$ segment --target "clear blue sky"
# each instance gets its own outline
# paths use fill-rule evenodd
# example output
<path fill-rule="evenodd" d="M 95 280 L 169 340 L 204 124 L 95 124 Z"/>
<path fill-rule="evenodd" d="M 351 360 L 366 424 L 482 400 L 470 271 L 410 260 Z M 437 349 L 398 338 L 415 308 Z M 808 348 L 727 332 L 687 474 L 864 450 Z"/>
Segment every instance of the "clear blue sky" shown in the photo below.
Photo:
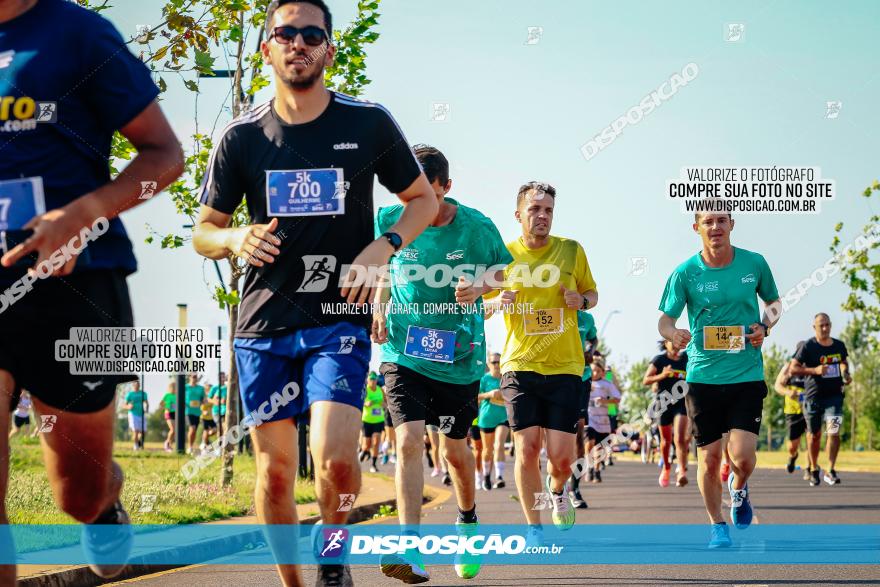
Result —
<path fill-rule="evenodd" d="M 601 297 L 595 316 L 599 326 L 617 309 L 604 334 L 615 364 L 623 365 L 654 353 L 658 302 L 669 271 L 700 248 L 689 219 L 663 197 L 665 183 L 684 166 L 816 166 L 836 181 L 838 197 L 815 216 L 739 216 L 733 235 L 734 244 L 763 253 L 784 292 L 826 261 L 835 222 L 846 221 L 845 238 L 852 238 L 875 208 L 859 194 L 877 177 L 878 90 L 880 86 L 876 32 L 880 4 L 870 0 L 834 5 L 819 1 L 626 3 L 564 0 L 541 5 L 521 0 L 447 1 L 382 0 L 378 42 L 368 50 L 368 98 L 392 110 L 411 143 L 427 142 L 443 150 L 452 163 L 453 197 L 488 214 L 508 241 L 519 235 L 513 216 L 517 186 L 533 178 L 550 182 L 558 188 L 554 233 L 580 240 L 588 254 Z M 176 325 L 176 303 L 189 303 L 191 325 L 215 329 L 226 317 L 209 298 L 215 271 L 189 248 L 170 252 L 143 243 L 147 222 L 162 233 L 183 224 L 168 199 L 159 198 L 124 216 L 140 262 L 140 271 L 130 279 L 137 324 L 147 326 Z M 589 162 L 582 157 L 579 147 L 690 61 L 699 64 L 699 76 Z M 830 313 L 836 334 L 847 320 L 839 308 L 846 291 L 837 279 L 813 291 L 784 318 L 769 340 L 789 348 L 811 335 L 810 320 L 818 310 Z M 138 24 L 157 24 L 163 2 L 120 0 L 105 14 L 129 37 Z M 162 104 L 186 146 L 194 125 L 194 96 L 173 80 Z M 203 80 L 199 109 L 199 127 L 211 129 L 229 83 Z M 355 12 L 355 1 L 329 0 L 338 29 L 345 27 Z M 724 41 L 727 23 L 745 24 L 744 40 L 736 44 Z M 450 104 L 449 122 L 431 122 L 430 111 L 434 102 Z M 499 349 L 503 325 L 497 318 L 488 325 L 489 346 Z M 631 257 L 648 257 L 648 272 L 638 277 L 630 275 Z M 825 119 L 825 101 L 842 101 L 839 118 Z M 544 28 L 538 44 L 525 44 L 530 25 Z M 161 393 L 163 377 L 146 380 L 154 399 Z M 391 203 L 394 197 L 378 187 L 376 206 Z M 228 110 L 221 113 L 218 130 L 231 118 Z"/>

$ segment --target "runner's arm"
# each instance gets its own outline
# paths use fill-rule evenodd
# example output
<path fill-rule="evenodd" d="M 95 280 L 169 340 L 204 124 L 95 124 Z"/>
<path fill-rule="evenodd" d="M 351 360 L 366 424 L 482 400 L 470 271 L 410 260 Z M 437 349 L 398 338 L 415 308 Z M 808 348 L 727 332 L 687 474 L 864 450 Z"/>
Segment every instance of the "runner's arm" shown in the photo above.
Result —
<path fill-rule="evenodd" d="M 592 351 L 597 348 L 598 344 L 598 337 L 594 337 L 587 340 L 587 344 L 588 342 L 590 346 L 585 348 L 585 352 L 592 354 Z"/>
<path fill-rule="evenodd" d="M 90 210 L 91 221 L 101 216 L 111 219 L 117 216 L 123 211 L 139 205 L 146 201 L 140 199 L 143 190 L 141 181 L 155 181 L 157 185 L 155 190 L 157 194 L 180 176 L 184 169 L 183 151 L 178 140 L 158 103 L 154 101 L 119 131 L 124 136 L 130 141 L 137 151 L 135 158 L 115 179 L 91 193 L 85 195 L 67 206 L 79 205 L 85 210 Z"/>
<path fill-rule="evenodd" d="M 183 173 L 183 153 L 180 145 L 158 103 L 154 101 L 119 131 L 135 146 L 137 154 L 130 164 L 115 178 L 101 187 L 76 199 L 64 206 L 47 212 L 30 220 L 24 227 L 34 230 L 34 234 L 2 257 L 3 266 L 9 267 L 32 252 L 38 252 L 37 266 L 57 250 L 67 243 L 85 227 L 91 227 L 98 218 L 113 219 L 125 210 L 145 202 L 140 197 L 143 192 L 142 182 L 156 182 L 156 194 Z M 73 270 L 76 260 L 75 256 L 54 271 L 52 275 L 67 275 Z"/>
<path fill-rule="evenodd" d="M 780 299 L 778 298 L 770 302 L 765 303 L 761 319 L 762 322 L 767 325 L 768 331 L 776 325 L 781 317 L 782 311 L 782 305 Z"/>
<path fill-rule="evenodd" d="M 666 374 L 658 374 L 658 371 L 655 365 L 652 362 L 648 367 L 643 378 L 643 385 L 650 386 L 666 378 Z"/>
<path fill-rule="evenodd" d="M 583 293 L 583 297 L 587 300 L 587 305 L 586 309 L 589 310 L 594 308 L 597 306 L 599 297 L 598 291 L 595 289 L 591 289 Z"/>
<path fill-rule="evenodd" d="M 260 267 L 267 262 L 272 263 L 280 251 L 277 247 L 282 241 L 274 234 L 279 222 L 275 217 L 267 224 L 259 224 L 237 227 L 228 227 L 232 216 L 202 204 L 193 234 L 193 245 L 197 253 L 211 259 L 218 260 L 232 255 L 245 259 L 249 264 Z"/>
<path fill-rule="evenodd" d="M 789 369 L 789 365 L 785 364 L 779 372 L 775 380 L 774 385 L 774 389 L 776 393 L 785 397 L 790 396 L 790 392 L 785 385 L 788 378 Z"/>
<path fill-rule="evenodd" d="M 677 328 L 676 323 L 677 319 L 663 312 L 660 317 L 658 323 L 658 331 L 663 338 L 672 342 L 674 347 L 678 350 L 685 348 L 691 339 L 691 335 L 689 331 Z"/>
<path fill-rule="evenodd" d="M 789 367 L 789 372 L 793 375 L 821 375 L 823 366 L 821 365 L 814 368 L 805 366 L 797 358 L 792 358 Z M 817 374 L 817 368 L 819 371 Z"/>
<path fill-rule="evenodd" d="M 371 327 L 371 339 L 373 343 L 380 344 L 387 342 L 387 317 L 385 311 L 391 296 L 391 288 L 388 286 L 378 286 L 374 296 L 374 309 Z"/>

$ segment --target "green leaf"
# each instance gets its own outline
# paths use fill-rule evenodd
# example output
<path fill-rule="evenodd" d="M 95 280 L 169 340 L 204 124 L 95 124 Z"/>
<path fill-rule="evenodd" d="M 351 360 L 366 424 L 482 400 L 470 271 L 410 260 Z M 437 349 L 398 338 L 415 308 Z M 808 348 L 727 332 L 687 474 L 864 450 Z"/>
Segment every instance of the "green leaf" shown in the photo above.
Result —
<path fill-rule="evenodd" d="M 194 92 L 198 93 L 199 91 L 199 87 L 197 83 L 191 80 L 187 80 L 184 82 L 184 86 L 188 89 Z"/>
<path fill-rule="evenodd" d="M 213 73 L 215 58 L 212 57 L 209 52 L 196 49 L 194 57 L 196 69 L 203 75 L 214 75 Z"/>

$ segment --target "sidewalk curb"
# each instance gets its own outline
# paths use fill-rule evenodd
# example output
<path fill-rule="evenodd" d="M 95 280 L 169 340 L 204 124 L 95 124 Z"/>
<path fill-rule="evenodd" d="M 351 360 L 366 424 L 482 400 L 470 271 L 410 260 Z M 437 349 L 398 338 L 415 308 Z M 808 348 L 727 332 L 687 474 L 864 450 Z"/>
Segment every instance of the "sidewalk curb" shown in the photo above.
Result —
<path fill-rule="evenodd" d="M 192 566 L 191 564 L 146 565 L 138 562 L 143 557 L 134 557 L 125 571 L 111 580 L 100 579 L 86 565 L 68 568 L 60 571 L 53 571 L 18 579 L 18 587 L 94 587 L 181 567 Z M 187 554 L 202 553 L 208 558 L 215 558 L 241 551 L 247 545 L 265 541 L 262 532 L 251 530 L 225 537 L 206 541 L 191 546 L 177 548 L 149 555 L 152 561 L 158 556 L 166 557 L 170 560 L 174 560 L 182 548 L 186 549 Z M 348 523 L 353 524 L 369 520 L 384 506 L 396 506 L 396 498 L 386 500 L 352 508 Z M 320 516 L 313 516 L 300 520 L 301 525 L 312 525 L 320 521 Z"/>

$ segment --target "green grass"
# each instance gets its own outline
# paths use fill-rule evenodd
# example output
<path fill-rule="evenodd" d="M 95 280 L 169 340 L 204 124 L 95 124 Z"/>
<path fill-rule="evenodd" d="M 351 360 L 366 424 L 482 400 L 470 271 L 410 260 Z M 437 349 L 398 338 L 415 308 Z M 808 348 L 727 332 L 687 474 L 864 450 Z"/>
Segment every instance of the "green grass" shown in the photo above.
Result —
<path fill-rule="evenodd" d="M 180 470 L 190 457 L 172 453 L 145 451 L 135 453 L 128 448 L 128 443 L 117 443 L 114 458 L 124 470 L 126 478 L 122 498 L 134 524 L 186 524 L 224 519 L 234 516 L 253 514 L 253 494 L 255 478 L 255 463 L 252 457 L 245 455 L 235 455 L 233 484 L 225 488 L 219 483 L 221 462 L 219 458 L 203 469 L 192 480 L 186 480 Z M 10 476 L 7 500 L 7 510 L 10 524 L 65 524 L 74 522 L 57 507 L 50 489 L 37 439 L 12 438 L 10 449 Z M 314 484 L 304 481 L 297 481 L 296 503 L 315 502 Z M 143 496 L 155 496 L 151 511 L 142 511 L 152 498 Z"/>

